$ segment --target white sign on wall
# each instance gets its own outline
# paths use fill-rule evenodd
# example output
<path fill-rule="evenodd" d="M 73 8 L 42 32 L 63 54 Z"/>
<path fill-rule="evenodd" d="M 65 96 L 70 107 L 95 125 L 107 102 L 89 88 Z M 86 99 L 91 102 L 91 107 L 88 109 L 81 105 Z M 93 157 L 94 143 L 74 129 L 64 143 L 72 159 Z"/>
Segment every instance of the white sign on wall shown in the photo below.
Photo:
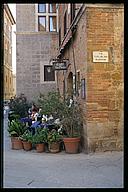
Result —
<path fill-rule="evenodd" d="M 93 62 L 108 62 L 108 52 L 106 51 L 93 51 Z"/>

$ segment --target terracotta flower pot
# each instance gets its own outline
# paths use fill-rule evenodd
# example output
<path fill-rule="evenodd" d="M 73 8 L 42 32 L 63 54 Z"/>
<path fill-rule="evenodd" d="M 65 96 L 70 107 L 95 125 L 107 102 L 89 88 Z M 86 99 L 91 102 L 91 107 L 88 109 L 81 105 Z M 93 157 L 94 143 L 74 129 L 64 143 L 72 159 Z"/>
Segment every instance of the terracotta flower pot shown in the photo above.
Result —
<path fill-rule="evenodd" d="M 20 137 L 11 137 L 12 149 L 17 149 L 15 150 L 23 149 L 23 146 L 22 141 L 18 138 Z"/>
<path fill-rule="evenodd" d="M 49 151 L 52 153 L 56 153 L 60 151 L 60 143 L 58 142 L 55 142 L 51 143 L 47 146 L 49 146 Z"/>
<path fill-rule="evenodd" d="M 63 138 L 64 143 L 65 147 L 65 149 L 66 153 L 70 153 L 74 154 L 79 152 L 79 146 L 80 138 L 78 137 L 74 138 L 76 137 L 72 138 Z"/>
<path fill-rule="evenodd" d="M 27 141 L 22 141 L 24 150 L 28 151 L 32 149 L 32 143 Z"/>
<path fill-rule="evenodd" d="M 36 151 L 40 153 L 40 152 L 44 152 L 45 150 L 45 144 L 43 143 L 39 143 L 41 144 L 36 144 Z"/>

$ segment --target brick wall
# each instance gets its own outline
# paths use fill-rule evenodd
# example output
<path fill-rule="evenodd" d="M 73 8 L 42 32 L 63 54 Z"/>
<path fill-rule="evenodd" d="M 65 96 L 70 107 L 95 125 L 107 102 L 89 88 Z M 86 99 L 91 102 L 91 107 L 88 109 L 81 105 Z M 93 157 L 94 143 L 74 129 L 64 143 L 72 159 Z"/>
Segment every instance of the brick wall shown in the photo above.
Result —
<path fill-rule="evenodd" d="M 87 133 L 89 146 L 89 150 L 118 150 L 122 149 L 123 119 L 123 56 L 122 52 L 123 48 L 123 9 L 111 8 L 87 8 L 86 12 L 87 20 L 87 82 Z M 109 59 L 108 63 L 94 63 L 92 60 L 92 51 L 108 51 Z"/>
<path fill-rule="evenodd" d="M 80 71 L 80 79 L 85 78 L 86 84 L 86 99 L 81 99 L 81 90 L 80 90 L 78 99 L 80 102 L 82 107 L 84 120 L 84 127 L 83 134 L 84 142 L 83 146 L 86 152 L 98 151 L 113 150 L 123 150 L 123 35 L 124 29 L 123 22 L 124 24 L 123 17 L 124 11 L 122 5 L 112 6 L 113 5 L 105 6 L 101 6 L 94 5 L 92 6 L 87 6 L 82 16 L 77 24 L 77 30 L 75 35 L 72 40 L 65 49 L 61 57 L 68 58 L 71 64 L 65 74 L 66 80 L 71 70 L 73 74 L 75 74 L 74 65 L 73 52 L 72 45 L 74 49 L 76 69 Z M 99 62 L 95 63 L 93 61 L 93 51 L 104 51 L 108 52 L 108 62 L 104 63 Z M 63 85 L 62 83 L 64 79 L 62 72 L 60 72 L 59 79 L 61 83 L 59 87 L 62 94 L 63 91 Z M 67 88 L 67 79 L 65 83 Z"/>

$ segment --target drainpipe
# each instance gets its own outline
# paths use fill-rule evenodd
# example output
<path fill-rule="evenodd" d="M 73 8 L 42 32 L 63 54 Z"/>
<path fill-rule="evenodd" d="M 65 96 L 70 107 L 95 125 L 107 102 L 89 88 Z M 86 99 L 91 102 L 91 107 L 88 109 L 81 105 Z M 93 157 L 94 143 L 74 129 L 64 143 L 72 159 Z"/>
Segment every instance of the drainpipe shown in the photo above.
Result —
<path fill-rule="evenodd" d="M 64 80 L 63 81 L 63 91 L 64 101 L 65 103 L 65 76 L 63 71 Z"/>

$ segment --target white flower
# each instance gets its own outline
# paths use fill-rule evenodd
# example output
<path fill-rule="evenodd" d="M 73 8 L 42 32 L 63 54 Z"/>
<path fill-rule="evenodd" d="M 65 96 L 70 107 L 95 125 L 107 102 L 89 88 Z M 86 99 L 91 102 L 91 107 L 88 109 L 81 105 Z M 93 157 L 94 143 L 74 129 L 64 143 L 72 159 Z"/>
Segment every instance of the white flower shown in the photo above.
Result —
<path fill-rule="evenodd" d="M 72 105 L 73 101 L 71 98 L 70 100 L 69 109 Z"/>
<path fill-rule="evenodd" d="M 45 122 L 47 120 L 44 118 L 42 118 L 42 122 Z"/>
<path fill-rule="evenodd" d="M 42 119 L 43 121 L 47 121 L 48 120 L 47 115 L 43 115 Z"/>
<path fill-rule="evenodd" d="M 51 114 L 48 119 L 49 120 L 53 120 L 53 116 Z"/>
<path fill-rule="evenodd" d="M 54 123 L 58 125 L 60 124 L 60 119 L 59 118 L 55 120 Z"/>

